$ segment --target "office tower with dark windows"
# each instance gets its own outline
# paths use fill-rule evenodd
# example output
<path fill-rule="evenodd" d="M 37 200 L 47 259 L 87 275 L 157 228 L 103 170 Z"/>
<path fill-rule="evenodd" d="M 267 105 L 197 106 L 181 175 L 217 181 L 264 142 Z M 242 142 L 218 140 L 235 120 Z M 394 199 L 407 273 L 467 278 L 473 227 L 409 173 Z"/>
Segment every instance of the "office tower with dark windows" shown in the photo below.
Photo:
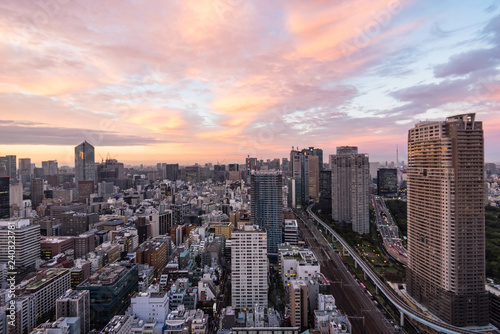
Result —
<path fill-rule="evenodd" d="M 7 176 L 8 176 L 12 179 L 10 180 L 15 180 L 17 177 L 17 171 L 16 166 L 17 162 L 16 159 L 16 155 L 6 155 L 8 156 L 4 156 L 0 157 L 0 164 L 4 163 L 6 170 Z"/>
<path fill-rule="evenodd" d="M 39 178 L 36 178 L 31 180 L 31 204 L 34 211 L 41 203 L 44 198 L 44 183 L 43 179 Z"/>
<path fill-rule="evenodd" d="M 398 193 L 398 172 L 397 168 L 380 168 L 377 172 L 377 183 L 378 195 L 386 197 L 397 197 Z"/>
<path fill-rule="evenodd" d="M 177 164 L 167 164 L 166 167 L 166 177 L 168 180 L 175 181 L 179 178 L 179 165 Z"/>
<path fill-rule="evenodd" d="M 31 159 L 29 158 L 20 158 L 18 163 L 19 165 L 19 179 L 23 185 L 23 187 L 27 187 L 30 183 L 31 179 Z"/>
<path fill-rule="evenodd" d="M 292 150 L 290 154 L 290 172 L 291 178 L 295 180 L 294 185 L 295 198 L 298 200 L 294 203 L 296 208 L 300 208 L 308 203 L 309 197 L 309 155 L 305 155 L 300 151 L 296 150 Z M 298 201 L 300 198 L 300 202 Z"/>
<path fill-rule="evenodd" d="M 332 217 L 334 221 L 347 223 L 352 225 L 352 230 L 358 233 L 363 234 L 369 232 L 369 163 L 367 154 L 359 154 L 357 147 L 344 146 L 337 148 L 337 155 L 330 155 L 330 168 L 332 171 Z"/>
<path fill-rule="evenodd" d="M 319 190 L 320 194 L 319 199 L 319 208 L 322 214 L 332 214 L 332 187 L 331 170 L 321 170 L 319 176 Z"/>
<path fill-rule="evenodd" d="M 42 166 L 44 173 L 45 176 L 53 175 L 57 175 L 58 173 L 58 164 L 56 160 L 51 160 L 47 161 L 42 161 Z"/>
<path fill-rule="evenodd" d="M 489 324 L 488 295 L 485 291 L 485 229 L 484 174 L 484 144 L 482 122 L 475 120 L 475 114 L 465 114 L 446 118 L 446 121 L 429 121 L 418 123 L 408 132 L 408 254 L 407 287 L 411 296 L 424 305 L 434 314 L 446 322 L 456 326 L 480 326 Z"/>
<path fill-rule="evenodd" d="M 257 225 L 266 229 L 267 233 L 268 254 L 277 254 L 277 246 L 282 243 L 283 211 L 282 213 L 283 203 L 283 196 L 282 192 L 283 178 L 281 171 L 268 170 L 270 171 L 253 171 L 251 175 L 251 218 L 252 224 Z"/>
<path fill-rule="evenodd" d="M 8 177 L 0 177 L 0 219 L 10 218 L 10 178 Z"/>
<path fill-rule="evenodd" d="M 95 180 L 96 176 L 95 159 L 95 153 L 94 148 L 91 144 L 85 141 L 79 145 L 75 147 L 75 182 L 77 186 L 79 181 Z"/>

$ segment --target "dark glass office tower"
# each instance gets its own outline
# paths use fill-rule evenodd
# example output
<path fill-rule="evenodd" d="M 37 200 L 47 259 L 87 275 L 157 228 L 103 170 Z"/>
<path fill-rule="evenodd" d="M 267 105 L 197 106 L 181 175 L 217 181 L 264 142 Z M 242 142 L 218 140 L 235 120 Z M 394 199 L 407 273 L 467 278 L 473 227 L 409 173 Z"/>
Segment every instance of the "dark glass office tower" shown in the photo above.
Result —
<path fill-rule="evenodd" d="M 277 246 L 282 243 L 283 211 L 282 213 L 283 203 L 283 195 L 282 191 L 283 181 L 282 171 L 267 170 L 269 171 L 253 171 L 251 175 L 251 220 L 254 225 L 258 225 L 266 229 L 268 238 L 268 254 L 277 254 Z"/>

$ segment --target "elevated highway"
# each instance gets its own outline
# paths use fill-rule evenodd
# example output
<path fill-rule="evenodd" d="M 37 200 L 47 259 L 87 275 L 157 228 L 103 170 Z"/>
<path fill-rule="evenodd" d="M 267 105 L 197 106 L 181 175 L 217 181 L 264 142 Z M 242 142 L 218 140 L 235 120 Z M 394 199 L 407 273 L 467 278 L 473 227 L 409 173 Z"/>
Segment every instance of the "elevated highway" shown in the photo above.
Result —
<path fill-rule="evenodd" d="M 371 268 L 358 254 L 350 245 L 341 238 L 341 236 L 314 214 L 311 209 L 314 204 L 310 204 L 307 209 L 307 212 L 312 219 L 320 225 L 334 238 L 338 241 L 354 260 L 357 265 L 361 267 L 364 273 L 369 277 L 380 293 L 384 294 L 387 299 L 400 311 L 401 319 L 401 326 L 404 326 L 404 315 L 405 315 L 428 327 L 446 334 L 454 334 L 459 333 L 470 334 L 477 333 L 433 319 L 415 310 L 408 305 L 396 292 L 377 276 L 377 275 Z"/>

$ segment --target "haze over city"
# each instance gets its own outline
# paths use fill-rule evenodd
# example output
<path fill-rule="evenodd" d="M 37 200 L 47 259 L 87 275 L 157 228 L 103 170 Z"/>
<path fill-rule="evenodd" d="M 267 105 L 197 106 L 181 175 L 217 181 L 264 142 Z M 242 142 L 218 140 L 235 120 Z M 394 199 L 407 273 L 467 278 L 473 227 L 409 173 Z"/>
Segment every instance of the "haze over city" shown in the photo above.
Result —
<path fill-rule="evenodd" d="M 450 115 L 475 112 L 485 127 L 485 161 L 499 161 L 500 119 L 498 111 L 500 96 L 499 66 L 500 62 L 500 10 L 496 1 L 333 1 L 158 1 L 145 3 L 134 1 L 25 1 L 0 1 L 0 111 L 0 155 L 16 154 L 38 163 L 45 159 L 57 159 L 60 165 L 74 165 L 74 146 L 85 140 L 91 142 L 102 157 L 109 153 L 127 164 L 150 163 L 165 161 L 187 164 L 196 162 L 241 161 L 248 155 L 268 159 L 286 157 L 292 146 L 320 146 L 326 154 L 334 153 L 337 145 L 352 145 L 369 154 L 371 161 L 395 161 L 397 144 L 401 161 L 407 158 L 407 130 L 420 120 L 441 120 Z"/>

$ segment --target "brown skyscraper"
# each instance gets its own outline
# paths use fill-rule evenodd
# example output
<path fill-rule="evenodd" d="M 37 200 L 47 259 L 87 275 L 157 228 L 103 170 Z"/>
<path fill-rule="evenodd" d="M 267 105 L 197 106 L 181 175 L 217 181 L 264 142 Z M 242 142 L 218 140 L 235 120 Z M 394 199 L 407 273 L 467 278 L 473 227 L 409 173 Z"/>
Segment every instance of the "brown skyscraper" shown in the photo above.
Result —
<path fill-rule="evenodd" d="M 445 122 L 423 122 L 416 124 L 415 128 L 409 130 L 408 139 L 408 254 L 409 260 L 407 274 L 408 291 L 415 299 L 428 307 L 430 311 L 445 321 L 457 326 L 487 325 L 489 321 L 488 310 L 488 296 L 485 290 L 485 241 L 484 188 L 484 146 L 482 122 L 475 121 L 475 114 L 465 114 L 446 118 Z"/>

